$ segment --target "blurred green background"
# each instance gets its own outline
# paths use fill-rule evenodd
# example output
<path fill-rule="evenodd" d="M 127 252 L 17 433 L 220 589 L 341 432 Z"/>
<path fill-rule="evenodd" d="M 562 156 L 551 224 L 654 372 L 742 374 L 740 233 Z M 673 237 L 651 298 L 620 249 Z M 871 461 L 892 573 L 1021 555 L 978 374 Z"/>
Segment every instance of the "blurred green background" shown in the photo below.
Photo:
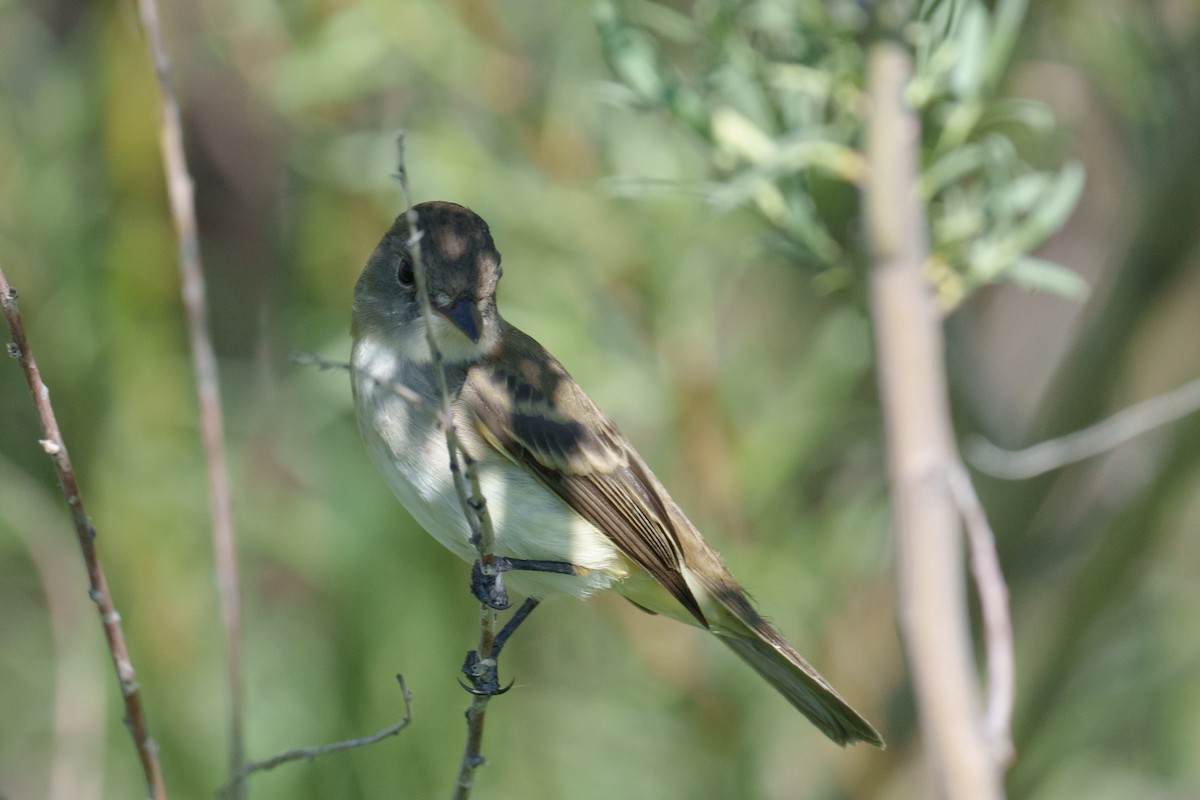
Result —
<path fill-rule="evenodd" d="M 448 797 L 465 737 L 457 669 L 477 630 L 465 567 L 414 526 L 367 462 L 354 424 L 346 375 L 291 364 L 293 349 L 346 359 L 352 282 L 401 203 L 394 180 L 394 130 L 406 127 L 415 199 L 454 199 L 487 218 L 506 261 L 499 303 L 505 316 L 546 344 L 617 421 L 775 622 L 890 741 L 888 751 L 838 750 L 713 640 L 610 599 L 547 602 L 508 648 L 501 669 L 517 686 L 491 705 L 476 798 L 925 798 L 920 742 L 896 629 L 882 451 L 868 322 L 853 292 L 832 292 L 765 243 L 762 223 L 748 213 L 718 213 L 684 191 L 629 197 L 612 191 L 622 178 L 693 182 L 708 176 L 709 155 L 693 134 L 667 119 L 615 104 L 590 5 L 566 0 L 210 1 L 163 6 L 194 178 L 232 465 L 243 580 L 248 756 L 368 734 L 402 716 L 397 671 L 415 694 L 412 727 L 384 744 L 252 777 L 252 798 Z M 132 2 L 0 0 L 0 263 L 21 293 L 23 314 L 90 507 L 172 798 L 207 798 L 225 779 L 225 687 L 195 399 L 157 141 L 157 94 Z M 1015 447 L 1067 432 L 1200 373 L 1200 12 L 1195 3 L 1047 0 L 1030 9 L 1005 91 L 1047 102 L 1063 129 L 1044 159 L 1079 158 L 1089 177 L 1078 210 L 1041 255 L 1078 271 L 1093 288 L 1085 303 L 999 286 L 972 296 L 947 322 L 959 430 Z M 1200 418 L 1194 416 L 1102 457 L 1029 482 L 979 479 L 1012 589 L 1019 680 L 1010 796 L 1023 798 L 1200 796 Z M 139 797 L 144 790 L 75 543 L 18 367 L 0 366 L 0 795 L 7 799 Z M 670 25 L 652 5 L 624 3 L 635 20 Z"/>

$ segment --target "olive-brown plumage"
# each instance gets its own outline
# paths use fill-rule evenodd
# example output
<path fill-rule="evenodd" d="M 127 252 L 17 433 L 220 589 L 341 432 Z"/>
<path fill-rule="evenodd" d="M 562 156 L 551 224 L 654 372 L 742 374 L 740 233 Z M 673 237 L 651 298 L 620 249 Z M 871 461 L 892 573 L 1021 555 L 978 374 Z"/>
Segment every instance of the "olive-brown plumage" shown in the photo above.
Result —
<path fill-rule="evenodd" d="M 575 575 L 515 572 L 508 577 L 511 586 L 535 598 L 558 590 L 580 596 L 611 588 L 644 609 L 708 629 L 750 665 L 830 738 L 841 745 L 861 741 L 882 747 L 882 738 L 753 607 L 749 598 L 610 418 L 593 403 L 559 362 L 537 342 L 503 320 L 494 303 L 501 261 L 485 222 L 463 206 L 442 202 L 417 205 L 436 341 L 452 393 L 456 425 L 467 451 L 475 461 L 495 526 L 497 555 L 574 564 Z M 434 403 L 436 383 L 411 273 L 407 223 L 403 214 L 379 245 L 362 274 L 355 293 L 353 384 L 360 427 L 372 456 L 400 500 L 428 531 L 464 559 L 474 560 L 468 529 L 453 494 L 444 443 L 433 416 L 400 397 L 389 385 L 399 383 Z"/>

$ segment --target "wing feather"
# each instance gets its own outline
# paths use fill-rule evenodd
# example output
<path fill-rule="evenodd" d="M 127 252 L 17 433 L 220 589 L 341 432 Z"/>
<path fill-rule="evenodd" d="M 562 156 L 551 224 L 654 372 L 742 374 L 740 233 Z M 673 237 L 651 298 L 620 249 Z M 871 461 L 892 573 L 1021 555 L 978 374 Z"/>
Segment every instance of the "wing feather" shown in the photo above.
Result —
<path fill-rule="evenodd" d="M 459 399 L 483 438 L 537 477 L 539 481 L 613 541 L 620 551 L 655 578 L 702 624 L 708 625 L 684 577 L 681 545 L 670 515 L 639 458 L 632 454 L 612 421 L 584 393 L 560 364 L 532 338 L 507 325 L 497 354 L 469 368 Z"/>

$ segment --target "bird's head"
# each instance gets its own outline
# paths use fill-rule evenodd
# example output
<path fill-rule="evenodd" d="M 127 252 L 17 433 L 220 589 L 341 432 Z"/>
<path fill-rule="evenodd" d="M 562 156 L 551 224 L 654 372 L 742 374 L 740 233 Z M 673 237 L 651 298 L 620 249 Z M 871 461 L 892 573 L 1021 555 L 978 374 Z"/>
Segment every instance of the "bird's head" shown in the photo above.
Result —
<path fill-rule="evenodd" d="M 501 322 L 495 303 L 496 286 L 501 275 L 500 257 L 485 221 L 472 211 L 454 203 L 435 201 L 415 205 L 420 253 L 433 312 L 432 324 L 435 343 L 447 363 L 471 362 L 491 352 L 499 343 Z M 408 214 L 401 214 L 377 246 L 356 284 L 354 303 L 354 337 L 380 336 L 393 341 L 404 356 L 422 363 L 431 359 L 417 290 Z"/>

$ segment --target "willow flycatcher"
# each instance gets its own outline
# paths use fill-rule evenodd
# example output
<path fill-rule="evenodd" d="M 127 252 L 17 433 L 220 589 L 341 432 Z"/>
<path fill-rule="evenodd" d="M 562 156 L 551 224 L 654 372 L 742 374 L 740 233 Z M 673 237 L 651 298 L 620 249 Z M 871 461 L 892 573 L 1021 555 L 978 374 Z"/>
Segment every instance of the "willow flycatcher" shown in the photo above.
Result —
<path fill-rule="evenodd" d="M 501 317 L 495 303 L 502 262 L 486 223 L 469 209 L 444 201 L 416 205 L 428 291 L 435 312 L 430 321 L 451 395 L 455 426 L 465 452 L 474 460 L 495 528 L 495 549 L 511 586 L 534 600 L 556 591 L 582 597 L 611 588 L 645 610 L 707 629 L 732 649 L 832 740 L 842 745 L 858 741 L 883 746 L 881 737 L 753 607 L 749 598 L 628 441 L 547 350 Z M 445 437 L 431 410 L 439 405 L 439 390 L 417 293 L 406 215 L 400 215 L 372 254 L 355 287 L 353 327 L 352 383 L 359 425 L 371 457 L 402 504 L 440 543 L 470 563 L 478 557 L 452 482 Z"/>

